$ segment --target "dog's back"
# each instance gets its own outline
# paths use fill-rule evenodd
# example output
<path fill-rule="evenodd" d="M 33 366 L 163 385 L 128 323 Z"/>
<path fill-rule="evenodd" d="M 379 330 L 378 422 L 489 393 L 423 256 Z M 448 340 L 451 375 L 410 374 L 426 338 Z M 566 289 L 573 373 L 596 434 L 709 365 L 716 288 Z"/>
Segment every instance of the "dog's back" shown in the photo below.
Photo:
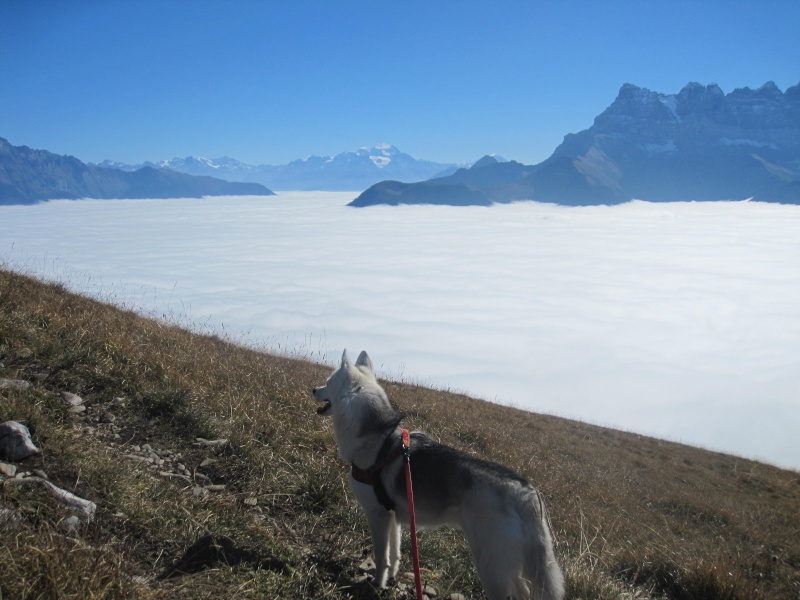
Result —
<path fill-rule="evenodd" d="M 535 488 L 525 479 L 504 466 L 477 458 L 436 442 L 423 433 L 413 432 L 411 439 L 411 460 L 417 522 L 422 527 L 456 526 L 464 531 L 483 585 L 489 598 L 540 598 L 544 600 L 556 600 L 564 596 L 564 579 L 554 555 L 552 537 L 544 506 Z M 394 473 L 387 473 L 400 520 L 406 515 L 405 492 L 405 479 L 401 469 L 393 469 Z"/>

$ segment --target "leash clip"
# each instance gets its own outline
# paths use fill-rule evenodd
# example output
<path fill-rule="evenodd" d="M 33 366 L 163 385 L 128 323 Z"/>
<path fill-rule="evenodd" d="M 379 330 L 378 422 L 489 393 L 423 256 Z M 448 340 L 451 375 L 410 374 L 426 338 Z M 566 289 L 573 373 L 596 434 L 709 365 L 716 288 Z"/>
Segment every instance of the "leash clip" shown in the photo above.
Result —
<path fill-rule="evenodd" d="M 405 429 L 401 429 L 401 433 L 402 437 L 401 439 L 404 461 L 407 465 L 410 461 L 410 438 L 408 430 Z"/>

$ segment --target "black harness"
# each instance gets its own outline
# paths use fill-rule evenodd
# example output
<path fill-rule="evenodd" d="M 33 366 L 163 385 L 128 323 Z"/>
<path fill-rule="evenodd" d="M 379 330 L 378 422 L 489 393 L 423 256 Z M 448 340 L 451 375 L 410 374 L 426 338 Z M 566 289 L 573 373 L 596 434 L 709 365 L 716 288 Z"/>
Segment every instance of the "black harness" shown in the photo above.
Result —
<path fill-rule="evenodd" d="M 351 473 L 354 480 L 372 486 L 378 500 L 383 507 L 388 511 L 393 511 L 395 508 L 395 504 L 388 494 L 380 476 L 384 467 L 403 455 L 402 439 L 396 447 L 392 448 L 392 445 L 396 442 L 394 434 L 396 430 L 390 433 L 385 439 L 380 448 L 374 464 L 366 469 L 361 469 L 352 463 Z"/>

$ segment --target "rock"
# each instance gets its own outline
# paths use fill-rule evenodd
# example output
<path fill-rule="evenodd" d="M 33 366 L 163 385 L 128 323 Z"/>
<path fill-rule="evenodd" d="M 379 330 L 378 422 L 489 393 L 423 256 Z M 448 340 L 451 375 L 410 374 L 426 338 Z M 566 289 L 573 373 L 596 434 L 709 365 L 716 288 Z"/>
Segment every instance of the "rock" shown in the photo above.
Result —
<path fill-rule="evenodd" d="M 206 458 L 198 465 L 202 468 L 209 466 L 217 462 L 217 459 Z"/>
<path fill-rule="evenodd" d="M 17 471 L 17 467 L 11 463 L 0 462 L 0 474 L 4 475 L 8 477 L 14 477 Z"/>
<path fill-rule="evenodd" d="M 197 486 L 193 488 L 192 492 L 195 497 L 202 497 L 206 496 L 209 492 L 206 488 L 199 486 Z"/>
<path fill-rule="evenodd" d="M 77 532 L 81 524 L 80 518 L 74 515 L 68 517 L 61 521 L 60 526 L 62 529 L 68 533 L 73 533 Z"/>
<path fill-rule="evenodd" d="M 40 453 L 39 449 L 33 444 L 30 433 L 27 427 L 15 421 L 6 421 L 0 425 L 0 458 L 4 458 L 15 461 L 23 460 L 28 457 Z"/>
<path fill-rule="evenodd" d="M 115 415 L 107 411 L 103 413 L 102 413 L 99 419 L 99 422 L 104 424 L 108 424 L 113 423 L 116 419 Z"/>
<path fill-rule="evenodd" d="M 0 388 L 24 390 L 30 388 L 31 384 L 27 381 L 23 380 L 5 379 L 0 379 Z"/>
<path fill-rule="evenodd" d="M 61 400 L 68 405 L 72 406 L 76 406 L 81 405 L 84 403 L 83 399 L 79 396 L 73 393 L 69 392 L 61 392 L 60 395 Z"/>
<path fill-rule="evenodd" d="M 195 448 L 213 448 L 223 446 L 228 443 L 228 439 L 223 439 L 209 440 L 202 438 L 196 438 L 196 442 L 191 445 Z"/>
<path fill-rule="evenodd" d="M 257 498 L 253 497 L 248 497 L 243 500 L 243 502 L 246 506 L 255 507 L 257 506 L 258 502 Z"/>
<path fill-rule="evenodd" d="M 86 411 L 86 406 L 82 404 L 77 404 L 79 405 L 74 405 L 69 408 L 68 411 L 73 414 L 78 414 L 82 413 Z"/>
<path fill-rule="evenodd" d="M 147 458 L 140 456 L 132 454 L 125 454 L 124 456 L 125 458 L 139 462 L 150 462 Z"/>
<path fill-rule="evenodd" d="M 0 523 L 13 530 L 17 528 L 22 521 L 22 514 L 19 512 L 9 508 L 0 508 Z"/>
<path fill-rule="evenodd" d="M 77 511 L 80 518 L 84 520 L 91 520 L 95 513 L 97 507 L 93 501 L 86 500 L 56 486 L 50 482 L 39 477 L 32 476 L 23 478 L 17 478 L 7 481 L 22 484 L 31 484 L 38 483 L 46 487 L 63 507 Z"/>
<path fill-rule="evenodd" d="M 438 593 L 436 589 L 431 586 L 426 585 L 423 590 L 423 594 L 427 597 L 434 598 L 438 596 Z"/>
<path fill-rule="evenodd" d="M 360 563 L 358 568 L 362 572 L 368 572 L 373 571 L 376 567 L 375 562 L 371 556 Z"/>
<path fill-rule="evenodd" d="M 179 480 L 188 484 L 192 484 L 190 477 L 180 474 L 172 472 L 164 471 L 160 471 L 160 476 L 168 479 Z"/>
<path fill-rule="evenodd" d="M 457 593 L 453 593 L 448 596 L 448 600 L 467 600 L 465 596 L 463 594 Z"/>
<path fill-rule="evenodd" d="M 141 451 L 149 453 L 153 451 L 152 447 L 148 444 L 145 444 L 141 446 Z"/>

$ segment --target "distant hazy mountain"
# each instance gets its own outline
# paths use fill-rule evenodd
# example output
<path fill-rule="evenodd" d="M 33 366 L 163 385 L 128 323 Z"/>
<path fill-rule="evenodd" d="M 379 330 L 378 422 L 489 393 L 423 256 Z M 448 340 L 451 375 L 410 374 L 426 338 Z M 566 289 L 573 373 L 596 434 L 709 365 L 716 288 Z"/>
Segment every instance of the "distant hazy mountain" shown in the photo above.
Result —
<path fill-rule="evenodd" d="M 738 88 L 726 96 L 717 85 L 688 84 L 678 94 L 666 95 L 629 84 L 623 85 L 616 100 L 585 131 L 568 135 L 547 160 L 532 167 L 517 163 L 496 163 L 483 159 L 470 168 L 419 184 L 400 186 L 391 181 L 378 183 L 353 201 L 352 205 L 415 203 L 482 204 L 520 200 L 533 200 L 572 205 L 615 203 L 637 198 L 653 201 L 748 199 L 800 204 L 800 83 L 782 93 L 771 81 L 756 90 Z"/>
<path fill-rule="evenodd" d="M 426 180 L 437 176 L 448 175 L 456 170 L 456 165 L 416 159 L 390 145 L 382 145 L 362 148 L 354 152 L 344 152 L 331 157 L 314 156 L 279 166 L 261 165 L 250 165 L 228 157 L 210 159 L 197 157 L 175 158 L 171 160 L 134 166 L 106 161 L 97 166 L 131 170 L 145 166 L 171 169 L 178 172 L 194 175 L 207 175 L 231 181 L 257 182 L 278 190 L 311 190 L 356 191 L 363 190 L 377 182 L 388 179 L 410 182 Z"/>
<path fill-rule="evenodd" d="M 75 157 L 58 155 L 44 150 L 33 150 L 24 146 L 13 146 L 6 140 L 0 137 L 0 204 L 26 204 L 49 199 L 108 198 L 165 198 L 228 195 L 273 195 L 271 191 L 262 185 L 254 183 L 233 183 L 210 177 L 197 177 L 165 169 L 145 167 L 132 171 L 86 165 Z"/>

